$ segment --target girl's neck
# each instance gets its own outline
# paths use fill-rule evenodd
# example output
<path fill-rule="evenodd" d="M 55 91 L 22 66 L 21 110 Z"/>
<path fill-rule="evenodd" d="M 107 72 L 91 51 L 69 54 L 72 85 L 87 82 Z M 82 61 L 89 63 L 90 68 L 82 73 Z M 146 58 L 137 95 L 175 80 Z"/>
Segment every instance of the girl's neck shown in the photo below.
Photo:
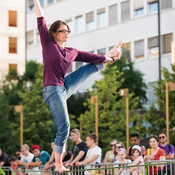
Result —
<path fill-rule="evenodd" d="M 122 160 L 119 161 L 121 162 L 126 162 L 126 159 L 122 159 Z"/>
<path fill-rule="evenodd" d="M 57 43 L 60 47 L 64 49 L 66 44 L 65 42 L 61 42 L 57 41 Z"/>

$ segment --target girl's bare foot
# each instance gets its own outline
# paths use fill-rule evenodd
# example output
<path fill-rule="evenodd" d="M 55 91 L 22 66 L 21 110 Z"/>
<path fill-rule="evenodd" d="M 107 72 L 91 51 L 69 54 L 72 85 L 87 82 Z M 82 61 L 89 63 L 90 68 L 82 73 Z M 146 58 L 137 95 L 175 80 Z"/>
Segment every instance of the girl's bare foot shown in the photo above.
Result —
<path fill-rule="evenodd" d="M 54 166 L 56 167 L 55 170 L 56 171 L 60 172 L 58 173 L 63 173 L 65 171 L 69 171 L 69 169 L 65 168 L 62 164 L 58 164 Z"/>

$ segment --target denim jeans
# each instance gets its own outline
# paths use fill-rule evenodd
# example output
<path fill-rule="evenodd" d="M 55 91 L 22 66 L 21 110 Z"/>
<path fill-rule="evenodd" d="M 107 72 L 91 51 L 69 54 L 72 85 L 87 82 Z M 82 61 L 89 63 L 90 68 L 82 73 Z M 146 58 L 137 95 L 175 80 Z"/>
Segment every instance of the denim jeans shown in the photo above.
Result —
<path fill-rule="evenodd" d="M 53 116 L 58 128 L 58 130 L 55 141 L 54 150 L 57 153 L 63 153 L 65 148 L 65 146 L 69 133 L 70 125 L 67 107 L 67 100 L 78 87 L 81 83 L 83 83 L 86 79 L 99 70 L 103 68 L 103 64 L 101 63 L 97 63 L 99 64 L 88 64 L 81 67 L 75 71 L 66 76 L 64 80 L 64 85 L 60 86 L 49 85 L 44 87 L 43 94 L 44 101 L 45 101 L 49 108 Z"/>

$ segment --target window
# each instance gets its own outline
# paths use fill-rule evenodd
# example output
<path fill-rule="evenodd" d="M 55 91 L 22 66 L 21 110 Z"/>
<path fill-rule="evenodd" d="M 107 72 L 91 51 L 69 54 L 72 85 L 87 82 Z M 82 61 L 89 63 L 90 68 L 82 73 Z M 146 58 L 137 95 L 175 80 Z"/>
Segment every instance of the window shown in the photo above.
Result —
<path fill-rule="evenodd" d="M 125 43 L 122 48 L 122 53 L 126 58 L 126 59 L 129 63 L 131 60 L 131 43 Z"/>
<path fill-rule="evenodd" d="M 159 1 L 161 2 L 161 9 L 165 9 L 172 8 L 172 0 L 163 0 Z"/>
<path fill-rule="evenodd" d="M 72 20 L 73 19 L 69 19 L 67 20 L 66 21 L 66 22 L 68 25 L 71 31 L 72 34 L 73 25 Z"/>
<path fill-rule="evenodd" d="M 158 43 L 158 37 L 156 36 L 157 37 L 150 38 L 148 39 L 148 43 L 149 55 L 152 56 L 158 56 L 159 52 Z"/>
<path fill-rule="evenodd" d="M 17 71 L 17 64 L 9 64 L 9 71 L 11 69 Z"/>
<path fill-rule="evenodd" d="M 71 73 L 72 71 L 72 66 L 68 69 L 67 73 Z"/>
<path fill-rule="evenodd" d="M 121 5 L 121 19 L 122 21 L 130 19 L 130 2 L 128 1 L 124 1 L 126 2 L 122 2 Z"/>
<path fill-rule="evenodd" d="M 94 17 L 94 13 L 92 12 L 90 12 L 86 14 L 86 29 L 87 31 L 91 30 L 95 28 Z"/>
<path fill-rule="evenodd" d="M 47 1 L 48 3 L 46 4 L 51 4 L 55 1 L 53 0 L 49 0 Z"/>
<path fill-rule="evenodd" d="M 17 11 L 9 11 L 9 26 L 12 27 L 17 27 Z"/>
<path fill-rule="evenodd" d="M 39 0 L 40 2 L 41 7 L 45 6 L 44 5 L 44 0 Z"/>
<path fill-rule="evenodd" d="M 29 10 L 33 10 L 34 9 L 34 5 L 33 0 L 28 0 L 28 8 Z"/>
<path fill-rule="evenodd" d="M 78 62 L 77 60 L 76 65 L 76 69 L 80 68 L 83 64 L 83 62 Z"/>
<path fill-rule="evenodd" d="M 118 22 L 117 17 L 117 11 L 118 13 L 117 8 L 117 4 L 110 6 L 109 7 L 109 25 L 116 24 Z"/>
<path fill-rule="evenodd" d="M 162 52 L 163 54 L 168 53 L 172 52 L 171 51 L 171 42 L 173 39 L 173 37 L 172 32 L 171 34 L 167 34 L 162 36 Z"/>
<path fill-rule="evenodd" d="M 134 4 L 135 16 L 140 16 L 144 14 L 144 7 L 143 9 L 144 5 L 144 0 L 134 0 Z"/>
<path fill-rule="evenodd" d="M 110 46 L 109 48 L 109 52 L 113 47 L 115 46 Z"/>
<path fill-rule="evenodd" d="M 33 31 L 29 31 L 28 33 L 27 31 L 27 44 L 29 45 L 33 44 Z"/>
<path fill-rule="evenodd" d="M 97 25 L 98 27 L 102 27 L 106 26 L 107 22 L 106 24 L 106 15 L 105 8 L 101 9 L 100 8 L 97 12 Z"/>
<path fill-rule="evenodd" d="M 17 38 L 15 37 L 9 37 L 9 53 L 17 53 Z"/>
<path fill-rule="evenodd" d="M 84 25 L 83 16 L 79 16 L 75 18 L 75 29 L 76 33 L 80 33 L 84 31 Z"/>
<path fill-rule="evenodd" d="M 140 41 L 135 41 L 134 46 L 135 44 L 135 56 L 138 60 L 139 59 L 144 57 L 144 40 L 138 40 Z"/>
<path fill-rule="evenodd" d="M 142 16 L 144 13 L 144 9 L 142 8 L 138 9 L 136 9 L 135 12 L 135 16 Z"/>
<path fill-rule="evenodd" d="M 153 2 L 149 3 L 149 12 L 151 13 L 159 11 L 158 10 L 158 2 L 156 1 L 157 2 Z"/>
<path fill-rule="evenodd" d="M 39 31 L 37 29 L 37 43 L 40 43 L 41 40 L 40 39 Z"/>
<path fill-rule="evenodd" d="M 6 77 L 10 80 L 17 80 L 18 75 L 17 70 L 17 64 L 9 64 L 8 76 Z"/>
<path fill-rule="evenodd" d="M 104 48 L 99 49 L 97 50 L 97 54 L 104 55 L 105 55 L 106 51 L 106 49 Z"/>

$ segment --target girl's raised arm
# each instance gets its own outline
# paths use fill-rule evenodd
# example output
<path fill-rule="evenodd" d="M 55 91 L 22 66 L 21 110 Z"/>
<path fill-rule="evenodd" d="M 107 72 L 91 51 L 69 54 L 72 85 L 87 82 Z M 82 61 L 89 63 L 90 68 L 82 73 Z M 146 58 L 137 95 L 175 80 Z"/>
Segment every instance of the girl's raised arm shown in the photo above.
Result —
<path fill-rule="evenodd" d="M 41 8 L 39 0 L 32 0 L 34 1 L 35 11 L 36 17 L 38 18 L 43 16 L 43 12 Z"/>

